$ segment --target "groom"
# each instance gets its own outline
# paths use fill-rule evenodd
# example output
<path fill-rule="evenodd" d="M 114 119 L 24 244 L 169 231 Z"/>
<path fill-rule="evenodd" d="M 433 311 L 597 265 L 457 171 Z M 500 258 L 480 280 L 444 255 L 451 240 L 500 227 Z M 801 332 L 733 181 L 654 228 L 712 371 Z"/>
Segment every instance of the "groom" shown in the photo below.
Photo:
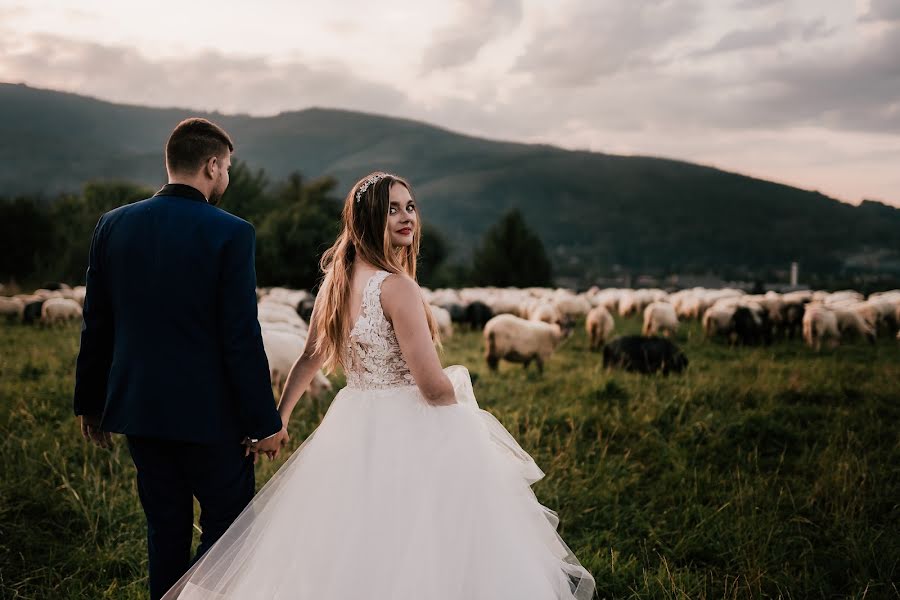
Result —
<path fill-rule="evenodd" d="M 96 226 L 90 248 L 80 352 L 77 361 L 74 407 L 84 438 L 109 448 L 111 431 L 124 434 L 136 468 L 138 491 L 147 521 L 151 599 L 160 598 L 190 566 L 194 496 L 199 501 L 201 534 L 196 561 L 224 532 L 254 496 L 254 461 L 247 451 L 277 453 L 288 437 L 276 409 L 257 316 L 255 266 L 255 231 L 249 223 L 216 207 L 228 184 L 233 144 L 226 131 L 208 120 L 193 117 L 178 124 L 167 141 L 165 155 L 169 183 L 149 199 L 120 207 L 103 215 Z"/>

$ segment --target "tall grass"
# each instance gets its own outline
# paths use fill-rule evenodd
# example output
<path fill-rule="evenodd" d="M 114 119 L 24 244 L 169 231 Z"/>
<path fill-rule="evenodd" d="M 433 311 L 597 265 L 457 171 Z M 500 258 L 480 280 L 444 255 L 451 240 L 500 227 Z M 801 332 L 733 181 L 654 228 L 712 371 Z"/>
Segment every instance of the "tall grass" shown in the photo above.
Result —
<path fill-rule="evenodd" d="M 691 361 L 687 374 L 665 378 L 604 371 L 579 330 L 550 361 L 543 376 L 505 363 L 495 375 L 484 364 L 479 333 L 459 333 L 445 343 L 444 364 L 465 364 L 478 377 L 475 388 L 481 406 L 495 414 L 548 475 L 534 487 L 541 502 L 560 513 L 562 536 L 596 579 L 600 598 L 899 598 L 900 569 L 900 347 L 885 339 L 876 346 L 850 345 L 816 354 L 796 342 L 781 342 L 769 348 L 731 348 L 703 341 L 696 325 L 689 324 L 679 337 Z M 130 460 L 121 438 L 112 451 L 96 449 L 81 440 L 71 410 L 74 363 L 78 348 L 78 328 L 42 329 L 11 325 L 0 328 L 0 598 L 146 598 L 145 530 Z M 327 408 L 327 401 L 297 407 L 290 429 L 294 448 L 314 429 Z M 258 465 L 258 486 L 268 479 L 284 459 Z M 638 332 L 640 323 L 630 319 L 617 321 L 619 332 Z"/>

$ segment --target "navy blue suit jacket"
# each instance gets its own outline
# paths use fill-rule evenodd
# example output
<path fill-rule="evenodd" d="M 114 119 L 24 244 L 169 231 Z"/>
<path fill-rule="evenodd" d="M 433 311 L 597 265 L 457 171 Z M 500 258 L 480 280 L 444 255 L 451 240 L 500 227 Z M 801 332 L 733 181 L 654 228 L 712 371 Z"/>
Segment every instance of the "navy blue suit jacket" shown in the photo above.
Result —
<path fill-rule="evenodd" d="M 80 353 L 77 360 L 74 405 L 75 415 L 102 415 L 101 429 L 124 434 L 201 443 L 240 442 L 244 437 L 263 438 L 280 431 L 281 423 L 275 404 L 257 316 L 255 262 L 255 232 L 251 224 L 208 203 L 201 193 L 188 185 L 168 184 L 153 197 L 112 210 L 101 217 L 95 229 L 90 249 Z"/>

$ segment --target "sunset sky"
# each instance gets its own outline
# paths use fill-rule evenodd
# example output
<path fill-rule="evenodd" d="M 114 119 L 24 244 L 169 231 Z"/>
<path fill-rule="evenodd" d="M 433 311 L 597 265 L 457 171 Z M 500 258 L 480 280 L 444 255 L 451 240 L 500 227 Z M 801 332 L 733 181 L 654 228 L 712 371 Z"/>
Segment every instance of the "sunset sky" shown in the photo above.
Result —
<path fill-rule="evenodd" d="M 118 102 L 266 115 L 313 106 L 338 107 L 416 119 L 473 135 L 613 153 L 662 156 L 692 161 L 812 189 L 855 204 L 865 197 L 900 206 L 900 0 L 412 0 L 311 2 L 296 0 L 141 2 L 123 0 L 23 1 L 0 0 L 0 80 L 89 95 Z"/>

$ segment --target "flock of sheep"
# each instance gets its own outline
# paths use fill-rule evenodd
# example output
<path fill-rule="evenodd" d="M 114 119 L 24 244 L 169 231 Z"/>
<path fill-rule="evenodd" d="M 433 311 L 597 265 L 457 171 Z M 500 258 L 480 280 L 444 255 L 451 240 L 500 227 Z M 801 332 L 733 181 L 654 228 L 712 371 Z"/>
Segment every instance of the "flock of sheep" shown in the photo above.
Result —
<path fill-rule="evenodd" d="M 833 292 L 804 290 L 786 293 L 747 294 L 743 290 L 692 288 L 670 293 L 660 289 L 626 289 L 594 287 L 580 294 L 563 289 L 532 288 L 522 289 L 481 288 L 426 290 L 427 298 L 440 322 L 449 328 L 453 322 L 471 324 L 471 314 L 478 314 L 486 323 L 484 330 L 486 359 L 493 369 L 500 358 L 527 365 L 534 360 L 540 369 L 578 318 L 584 317 L 591 350 L 604 349 L 604 365 L 621 366 L 645 372 L 683 369 L 687 361 L 674 344 L 663 342 L 676 334 L 685 320 L 699 320 L 707 339 L 720 338 L 731 344 L 752 345 L 769 344 L 778 338 L 791 339 L 801 334 L 809 346 L 819 351 L 823 343 L 832 347 L 857 337 L 874 343 L 879 335 L 900 339 L 900 289 L 872 294 L 867 298 L 853 290 Z M 643 315 L 642 335 L 611 339 L 615 328 L 614 314 L 624 317 Z M 485 320 L 484 315 L 497 315 Z"/>
<path fill-rule="evenodd" d="M 445 339 L 453 335 L 454 326 L 483 330 L 486 362 L 491 369 L 496 369 L 500 360 L 521 363 L 527 368 L 533 361 L 539 370 L 571 332 L 575 322 L 583 317 L 591 350 L 603 350 L 603 364 L 644 372 L 681 371 L 688 361 L 671 340 L 686 320 L 700 320 L 706 339 L 719 338 L 731 344 L 751 345 L 768 344 L 779 338 L 790 339 L 800 335 L 809 346 L 819 350 L 823 344 L 833 347 L 846 340 L 863 339 L 875 344 L 877 337 L 889 336 L 900 340 L 900 290 L 872 294 L 867 298 L 855 291 L 801 291 L 752 295 L 736 289 L 686 289 L 671 293 L 658 289 L 593 288 L 579 294 L 567 289 L 530 288 L 478 288 L 422 290 Z M 274 387 L 281 389 L 289 371 L 306 344 L 308 319 L 315 299 L 309 291 L 275 287 L 258 289 L 258 316 Z M 50 324 L 81 319 L 85 286 L 71 287 L 64 284 L 50 284 L 32 293 L 0 297 L 0 317 L 29 324 Z M 643 315 L 642 335 L 613 337 L 615 325 L 614 313 L 621 317 Z M 313 382 L 308 393 L 316 398 L 332 388 L 330 381 L 320 371 Z"/>

